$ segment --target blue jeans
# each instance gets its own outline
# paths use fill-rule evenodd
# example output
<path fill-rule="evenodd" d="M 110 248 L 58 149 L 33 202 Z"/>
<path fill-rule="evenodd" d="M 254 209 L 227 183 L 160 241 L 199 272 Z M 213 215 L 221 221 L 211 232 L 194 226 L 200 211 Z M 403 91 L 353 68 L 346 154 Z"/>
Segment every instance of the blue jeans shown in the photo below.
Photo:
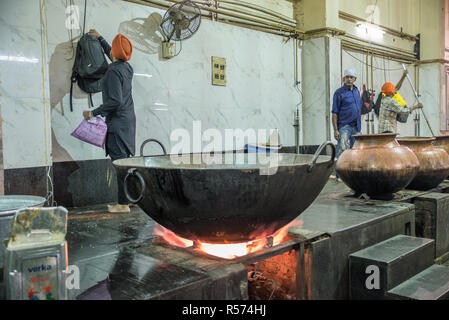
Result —
<path fill-rule="evenodd" d="M 356 126 L 354 127 L 350 125 L 345 125 L 339 129 L 340 138 L 337 144 L 337 153 L 336 158 L 338 159 L 339 157 L 344 151 L 353 147 L 355 140 L 356 139 L 352 136 L 361 133 L 358 131 Z"/>

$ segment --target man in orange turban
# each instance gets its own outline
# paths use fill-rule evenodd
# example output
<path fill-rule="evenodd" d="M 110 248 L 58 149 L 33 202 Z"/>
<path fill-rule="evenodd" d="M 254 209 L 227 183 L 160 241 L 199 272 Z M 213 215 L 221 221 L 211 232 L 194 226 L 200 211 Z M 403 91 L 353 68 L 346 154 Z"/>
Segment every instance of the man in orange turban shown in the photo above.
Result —
<path fill-rule="evenodd" d="M 84 111 L 83 116 L 87 120 L 94 116 L 100 115 L 106 118 L 106 123 L 108 128 L 105 146 L 106 152 L 106 156 L 109 155 L 112 161 L 129 157 L 135 154 L 136 119 L 132 95 L 132 87 L 133 69 L 127 61 L 131 58 L 132 52 L 132 44 L 124 35 L 118 34 L 114 39 L 111 47 L 108 43 L 97 31 L 92 29 L 88 34 L 98 38 L 105 54 L 114 62 L 109 65 L 107 72 L 102 80 L 102 92 L 103 104 L 92 111 Z M 117 179 L 118 189 L 118 205 L 108 206 L 109 212 L 130 212 L 129 203 L 124 191 L 123 181 Z"/>
<path fill-rule="evenodd" d="M 126 37 L 121 34 L 118 34 L 114 39 L 112 43 L 112 47 L 110 52 L 111 56 L 124 61 L 128 61 L 131 57 L 132 53 L 132 46 L 130 42 Z"/>
<path fill-rule="evenodd" d="M 395 91 L 395 86 L 390 82 L 386 82 L 382 87 L 382 93 L 383 93 L 387 96 L 393 95 Z"/>
<path fill-rule="evenodd" d="M 390 82 L 386 82 L 382 87 L 382 93 L 384 96 L 381 101 L 381 105 L 379 113 L 378 133 L 392 133 L 396 132 L 397 128 L 397 115 L 400 113 L 410 113 L 416 109 L 423 107 L 421 103 L 409 108 L 404 104 L 402 107 L 393 97 L 402 84 L 403 81 L 407 74 L 407 71 L 404 71 L 403 75 L 396 87 Z"/>

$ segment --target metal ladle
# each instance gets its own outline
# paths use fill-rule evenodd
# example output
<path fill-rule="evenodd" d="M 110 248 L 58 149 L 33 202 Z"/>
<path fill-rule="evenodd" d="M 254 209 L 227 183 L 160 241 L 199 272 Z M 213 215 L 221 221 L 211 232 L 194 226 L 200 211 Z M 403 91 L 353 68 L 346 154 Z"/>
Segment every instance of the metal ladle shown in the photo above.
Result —
<path fill-rule="evenodd" d="M 406 76 L 412 89 L 416 99 L 417 99 L 418 103 L 421 103 L 419 99 L 418 95 L 416 91 L 408 74 L 407 72 Z M 425 114 L 423 109 L 421 107 L 421 111 L 431 132 L 432 136 L 435 136 L 427 118 Z M 405 64 L 402 64 L 403 69 L 406 71 L 407 71 Z M 419 110 L 418 112 L 418 116 L 417 120 L 419 121 Z M 419 136 L 419 132 L 415 133 L 415 135 Z M 419 127 L 419 124 L 418 125 Z M 416 132 L 416 129 L 415 130 Z"/>

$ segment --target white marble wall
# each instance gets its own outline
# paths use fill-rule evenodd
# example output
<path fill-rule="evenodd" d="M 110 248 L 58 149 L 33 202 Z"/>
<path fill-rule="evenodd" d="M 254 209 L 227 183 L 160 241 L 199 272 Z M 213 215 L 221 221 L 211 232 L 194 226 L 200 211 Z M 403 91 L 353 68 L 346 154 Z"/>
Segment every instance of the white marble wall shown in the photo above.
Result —
<path fill-rule="evenodd" d="M 154 32 L 145 39 L 129 38 L 135 47 L 130 62 L 134 69 L 133 92 L 137 121 L 137 147 L 149 137 L 159 139 L 168 149 L 176 143 L 170 143 L 170 134 L 174 129 L 183 128 L 192 133 L 192 121 L 200 120 L 203 131 L 209 128 L 219 129 L 224 135 L 224 129 L 267 129 L 278 128 L 284 145 L 294 145 L 293 111 L 300 98 L 294 88 L 294 41 L 283 43 L 282 37 L 211 21 L 203 19 L 197 34 L 182 43 L 182 50 L 178 56 L 170 60 L 161 60 L 158 52 L 160 39 Z M 69 134 L 80 121 L 82 112 L 87 106 L 87 98 L 80 93 L 74 101 L 74 113 L 68 111 L 68 78 L 72 61 L 62 59 L 63 55 L 70 56 L 71 52 L 67 32 L 64 28 L 65 0 L 51 0 L 49 4 L 49 53 L 55 56 L 55 65 L 50 71 L 50 78 L 59 77 L 51 91 L 56 93 L 52 102 L 52 126 L 55 136 L 54 161 L 100 159 L 104 157 L 104 151 L 73 139 Z M 163 15 L 165 11 L 116 0 L 112 1 L 101 0 L 94 3 L 87 8 L 86 29 L 95 28 L 110 42 L 119 31 L 125 34 L 131 28 L 143 23 L 146 18 L 155 13 Z M 227 87 L 211 86 L 211 56 L 225 57 L 227 65 Z M 145 149 L 145 154 L 160 153 L 159 146 L 150 144 Z M 101 93 L 94 96 L 94 105 L 101 104 Z M 59 101 L 63 102 L 65 114 L 61 114 Z M 145 47 L 140 43 L 145 40 Z"/>
<path fill-rule="evenodd" d="M 304 105 L 304 144 L 309 145 L 318 145 L 329 139 L 333 140 L 332 117 L 331 113 L 332 107 L 333 94 L 341 85 L 341 67 L 340 56 L 341 47 L 339 39 L 332 37 L 322 37 L 304 41 L 302 57 L 303 71 Z M 326 71 L 326 62 L 328 65 L 328 71 Z M 328 40 L 328 45 L 325 44 Z"/>
<path fill-rule="evenodd" d="M 423 109 L 433 131 L 434 135 L 444 135 L 443 131 L 446 129 L 445 125 L 447 114 L 446 109 L 446 91 L 445 93 L 446 86 L 444 82 L 445 75 L 444 66 L 438 63 L 434 63 L 430 64 L 424 64 L 420 66 L 419 73 L 420 99 L 424 106 Z M 429 130 L 422 113 L 421 116 L 421 136 L 431 136 L 430 130 Z"/>
<path fill-rule="evenodd" d="M 305 40 L 303 44 L 302 53 L 302 71 L 304 98 L 303 111 L 303 141 L 305 145 L 317 145 L 327 140 L 326 133 L 326 80 L 326 63 L 325 42 L 325 38 L 314 38 L 316 39 Z"/>
<path fill-rule="evenodd" d="M 330 95 L 329 99 L 330 103 L 330 119 L 332 119 L 332 114 L 333 96 L 336 90 L 342 86 L 342 76 L 341 53 L 341 43 L 339 39 L 331 37 L 330 39 L 329 46 L 330 71 L 329 80 L 330 78 Z M 333 131 L 332 120 L 330 120 L 330 135 L 332 141 L 337 142 L 334 138 Z"/>
<path fill-rule="evenodd" d="M 170 135 L 174 129 L 183 128 L 192 133 L 192 121 L 197 120 L 201 121 L 203 131 L 209 128 L 219 129 L 223 134 L 225 129 L 279 129 L 282 145 L 294 145 L 293 112 L 300 98 L 294 87 L 294 76 L 295 46 L 293 41 L 284 42 L 282 37 L 211 21 L 203 19 L 197 34 L 182 43 L 182 50 L 178 56 L 170 60 L 161 60 L 159 53 L 161 40 L 159 34 L 146 28 L 145 38 L 131 36 L 130 32 L 142 26 L 151 14 L 163 15 L 165 11 L 118 0 L 99 0 L 88 2 L 86 29 L 95 28 L 110 42 L 118 32 L 128 35 L 134 47 L 131 63 L 134 69 L 133 94 L 137 119 L 137 150 L 143 140 L 151 137 L 162 141 L 169 150 L 172 146 Z M 1 1 L 0 17 L 2 45 L 0 49 L 0 101 L 3 121 L 3 147 L 5 168 L 15 168 L 51 165 L 51 161 L 104 159 L 104 151 L 75 139 L 69 135 L 82 119 L 82 111 L 88 108 L 87 96 L 76 87 L 74 94 L 74 112 L 69 111 L 69 79 L 73 62 L 74 48 L 69 40 L 79 34 L 80 30 L 72 30 L 71 35 L 65 24 L 69 16 L 65 0 L 47 0 L 42 14 L 48 31 L 41 32 L 40 9 L 38 0 Z M 211 56 L 225 57 L 227 62 L 227 87 L 211 86 Z M 145 154 L 160 153 L 157 145 L 148 145 L 145 149 Z M 93 96 L 95 106 L 100 105 L 102 101 L 100 93 Z M 83 2 L 75 1 L 79 6 L 81 24 L 83 17 Z M 48 37 L 48 49 L 42 50 L 41 36 L 44 42 Z M 236 148 L 244 147 L 241 142 Z"/>
<path fill-rule="evenodd" d="M 40 24 L 40 2 L 35 0 L 23 0 L 19 1 L 0 1 L 0 37 L 2 44 L 0 48 L 0 103 L 1 107 L 4 169 L 51 165 L 51 132 L 48 77 L 46 59 L 47 55 L 46 48 L 40 45 L 46 38 L 45 27 Z"/>

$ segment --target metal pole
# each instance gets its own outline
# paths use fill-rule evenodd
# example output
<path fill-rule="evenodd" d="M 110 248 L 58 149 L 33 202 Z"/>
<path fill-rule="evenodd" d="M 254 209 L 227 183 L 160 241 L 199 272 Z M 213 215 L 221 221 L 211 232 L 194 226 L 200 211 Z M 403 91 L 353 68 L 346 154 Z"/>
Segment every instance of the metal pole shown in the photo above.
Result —
<path fill-rule="evenodd" d="M 366 58 L 366 90 L 370 91 L 368 90 L 370 89 L 369 82 L 369 58 L 368 58 L 369 53 L 367 53 Z M 369 113 L 365 115 L 366 126 L 367 130 L 367 134 L 370 134 L 370 113 Z"/>
<path fill-rule="evenodd" d="M 364 115 L 365 120 L 366 124 L 367 135 L 368 134 L 370 134 L 370 122 L 369 124 L 370 118 L 370 113 L 368 113 Z"/>
<path fill-rule="evenodd" d="M 294 119 L 294 125 L 293 123 L 295 134 L 295 153 L 297 154 L 301 153 L 299 151 L 299 136 L 300 132 L 299 121 L 299 108 L 297 107 L 295 112 Z"/>
<path fill-rule="evenodd" d="M 375 53 L 371 52 L 371 83 L 369 91 L 370 94 L 374 94 L 375 90 L 374 89 L 373 75 L 374 69 L 374 54 Z M 368 115 L 370 121 L 371 131 L 372 134 L 375 134 L 374 125 L 374 112 L 370 112 Z"/>
<path fill-rule="evenodd" d="M 295 153 L 299 155 L 300 133 L 300 127 L 299 104 L 298 104 L 294 113 L 294 122 L 293 127 L 294 125 L 295 143 Z M 299 41 L 296 37 L 295 42 L 295 85 L 296 89 L 297 87 L 300 83 L 298 80 L 298 45 L 299 47 L 298 41 Z M 301 95 L 301 104 L 303 99 Z M 300 94 L 300 89 L 298 91 Z"/>
<path fill-rule="evenodd" d="M 406 76 L 411 87 L 415 96 L 415 97 L 419 104 L 420 102 L 420 101 L 417 93 L 409 76 L 407 72 Z M 426 121 L 428 127 L 431 132 L 432 136 L 434 136 L 434 135 L 433 131 L 425 114 L 422 108 L 421 111 Z M 417 116 L 418 124 L 417 123 L 419 129 L 420 127 L 420 122 L 419 124 L 420 119 L 419 114 L 419 110 L 418 113 L 418 118 Z M 404 70 L 406 71 L 407 69 L 405 65 L 406 64 L 402 64 Z"/>

